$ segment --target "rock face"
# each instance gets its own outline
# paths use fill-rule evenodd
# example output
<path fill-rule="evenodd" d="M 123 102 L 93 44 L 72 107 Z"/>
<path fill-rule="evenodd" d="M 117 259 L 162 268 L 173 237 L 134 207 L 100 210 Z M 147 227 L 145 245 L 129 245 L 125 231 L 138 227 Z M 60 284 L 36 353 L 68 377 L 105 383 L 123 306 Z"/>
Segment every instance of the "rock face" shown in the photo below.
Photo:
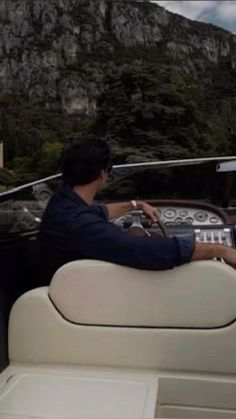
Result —
<path fill-rule="evenodd" d="M 169 12 L 153 3 L 133 1 L 57 0 L 0 0 L 0 92 L 22 92 L 35 102 L 43 103 L 50 109 L 62 109 L 71 114 L 85 114 L 89 116 L 96 116 L 97 98 L 104 89 L 104 73 L 122 67 L 128 54 L 135 54 L 137 59 L 140 53 L 157 65 L 169 62 L 180 71 L 198 78 L 206 75 L 209 68 L 215 69 L 223 62 L 227 62 L 230 69 L 236 72 L 236 36 L 222 29 L 201 23 L 194 22 Z"/>

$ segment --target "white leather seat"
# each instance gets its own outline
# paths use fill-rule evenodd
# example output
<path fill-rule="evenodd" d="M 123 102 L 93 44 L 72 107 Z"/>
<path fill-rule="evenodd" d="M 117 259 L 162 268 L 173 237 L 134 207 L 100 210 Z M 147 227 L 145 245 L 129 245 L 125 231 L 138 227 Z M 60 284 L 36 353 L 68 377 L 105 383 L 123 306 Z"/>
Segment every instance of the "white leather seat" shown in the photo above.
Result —
<path fill-rule="evenodd" d="M 121 369 L 133 369 L 151 370 L 151 375 L 157 371 L 168 376 L 158 379 L 158 416 L 198 415 L 201 411 L 201 417 L 214 414 L 218 407 L 220 418 L 229 412 L 235 417 L 235 383 L 231 380 L 236 371 L 236 324 L 235 320 L 236 294 L 236 272 L 228 266 L 214 262 L 204 262 L 192 263 L 166 272 L 145 272 L 96 261 L 80 261 L 65 265 L 56 273 L 50 286 L 30 291 L 19 298 L 12 308 L 9 324 L 9 360 L 16 372 L 16 377 L 9 371 L 9 383 L 5 376 L 3 383 L 6 387 L 6 398 L 1 397 L 0 410 L 12 414 L 26 414 L 25 419 L 39 411 L 36 407 L 38 403 L 41 410 L 50 416 L 54 411 L 54 393 L 59 394 L 55 384 L 66 394 L 66 412 L 83 407 L 84 393 L 80 394 L 74 377 L 68 380 L 76 368 L 94 368 L 100 376 L 110 368 L 120 374 Z M 97 399 L 97 388 L 94 388 L 94 399 L 89 388 L 86 409 L 92 405 L 97 413 L 97 407 L 93 404 Z M 126 400 L 130 400 L 130 406 L 137 408 L 137 401 L 133 402 L 133 389 L 130 393 L 122 384 Z M 153 414 L 156 404 L 157 382 L 150 389 Z M 58 381 L 58 372 L 53 383 L 53 375 L 57 367 L 68 369 Z M 142 400 L 146 401 L 146 386 L 137 397 L 143 413 Z M 30 367 L 28 376 L 24 370 L 19 381 L 18 365 Z M 105 406 L 111 405 L 112 399 L 106 391 L 105 396 Z M 43 365 L 47 367 L 44 377 L 39 368 Z M 117 392 L 115 388 L 116 408 L 111 411 L 117 413 Z M 40 388 L 44 388 L 39 401 L 37 395 Z M 206 393 L 209 397 L 209 402 L 206 406 Z M 32 367 L 36 368 L 36 374 L 32 374 Z M 120 401 L 123 406 L 124 393 Z"/>
<path fill-rule="evenodd" d="M 59 269 L 54 276 L 49 291 L 50 298 L 62 316 L 73 323 L 89 325 L 106 325 L 115 326 L 189 328 L 217 328 L 232 323 L 236 318 L 236 272 L 230 267 L 219 262 L 205 261 L 191 263 L 168 271 L 144 271 L 120 266 L 105 262 L 84 260 L 70 263 Z"/>
<path fill-rule="evenodd" d="M 236 340 L 236 272 L 230 267 L 219 262 L 196 262 L 165 272 L 149 272 L 136 270 L 96 261 L 81 261 L 71 263 L 61 268 L 55 275 L 49 289 L 45 287 L 30 291 L 19 298 L 12 308 L 9 323 L 9 359 L 13 363 L 83 365 L 113 367 L 158 369 L 172 371 L 184 371 L 231 374 L 236 373 L 236 360 L 235 356 Z"/>

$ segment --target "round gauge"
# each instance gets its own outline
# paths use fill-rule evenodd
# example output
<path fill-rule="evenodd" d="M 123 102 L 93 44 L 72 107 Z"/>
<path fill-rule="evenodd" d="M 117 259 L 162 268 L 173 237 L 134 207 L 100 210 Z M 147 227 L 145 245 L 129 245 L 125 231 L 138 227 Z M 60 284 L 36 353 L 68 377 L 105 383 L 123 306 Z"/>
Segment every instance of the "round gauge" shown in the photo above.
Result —
<path fill-rule="evenodd" d="M 179 213 L 180 217 L 187 217 L 188 215 L 188 211 L 187 210 L 183 210 Z"/>
<path fill-rule="evenodd" d="M 189 224 L 193 224 L 193 220 L 194 221 L 192 217 L 187 217 L 185 220 L 186 223 Z"/>
<path fill-rule="evenodd" d="M 195 216 L 194 216 L 197 221 L 200 222 L 205 222 L 207 220 L 208 216 L 209 215 L 205 212 L 203 211 L 200 211 L 196 212 Z"/>
<path fill-rule="evenodd" d="M 215 216 L 214 216 L 210 218 L 210 222 L 214 224 L 218 223 L 219 222 L 219 218 Z"/>
<path fill-rule="evenodd" d="M 183 220 L 181 217 L 177 217 L 175 220 L 175 224 L 179 224 L 177 225 L 182 224 Z"/>
<path fill-rule="evenodd" d="M 176 210 L 171 208 L 169 208 L 165 210 L 163 214 L 165 216 L 163 217 L 169 218 L 167 219 L 174 218 L 176 215 Z"/>

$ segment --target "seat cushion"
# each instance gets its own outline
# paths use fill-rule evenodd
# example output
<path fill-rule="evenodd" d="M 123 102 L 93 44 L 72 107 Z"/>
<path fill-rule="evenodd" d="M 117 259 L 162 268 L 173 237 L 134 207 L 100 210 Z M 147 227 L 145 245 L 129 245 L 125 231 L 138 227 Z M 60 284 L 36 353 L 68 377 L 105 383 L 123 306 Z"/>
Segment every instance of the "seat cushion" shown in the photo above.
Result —
<path fill-rule="evenodd" d="M 172 270 L 162 271 L 146 271 L 120 266 L 105 262 L 89 260 L 70 262 L 60 268 L 53 277 L 49 290 L 49 294 L 53 303 L 62 316 L 73 323 L 91 325 L 143 327 L 200 328 L 216 328 L 224 326 L 235 320 L 236 316 L 236 272 L 229 266 L 220 262 L 207 261 L 195 262 L 178 267 Z"/>

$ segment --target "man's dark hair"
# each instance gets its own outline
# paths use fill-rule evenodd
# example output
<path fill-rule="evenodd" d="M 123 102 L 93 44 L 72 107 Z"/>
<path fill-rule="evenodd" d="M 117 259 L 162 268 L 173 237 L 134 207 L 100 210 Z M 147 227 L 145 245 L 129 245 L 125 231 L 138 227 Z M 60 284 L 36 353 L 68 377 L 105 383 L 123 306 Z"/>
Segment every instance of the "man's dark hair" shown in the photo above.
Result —
<path fill-rule="evenodd" d="M 84 185 L 89 183 L 97 179 L 102 169 L 103 170 L 107 170 L 110 165 L 110 150 L 108 145 L 105 141 L 98 138 L 91 138 L 74 144 L 65 150 L 63 157 L 63 175 L 64 183 L 69 185 L 70 187 L 74 187 L 76 185 Z"/>

